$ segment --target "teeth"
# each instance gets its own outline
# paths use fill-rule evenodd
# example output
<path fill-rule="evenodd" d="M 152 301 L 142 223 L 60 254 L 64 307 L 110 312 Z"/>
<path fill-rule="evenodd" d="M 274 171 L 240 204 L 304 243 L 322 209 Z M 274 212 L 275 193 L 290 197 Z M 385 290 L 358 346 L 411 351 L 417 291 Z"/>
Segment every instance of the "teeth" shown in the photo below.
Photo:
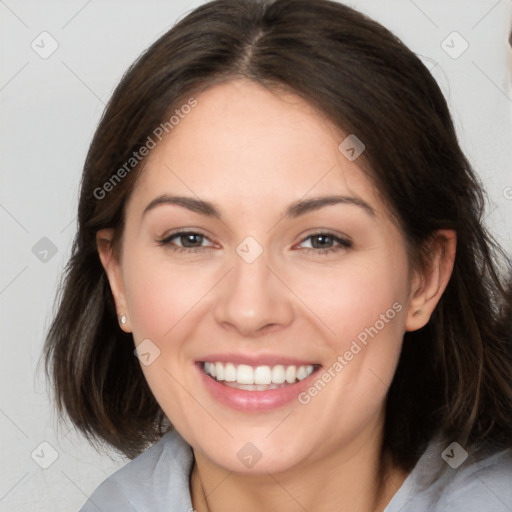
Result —
<path fill-rule="evenodd" d="M 288 366 L 286 369 L 285 376 L 286 382 L 290 383 L 294 383 L 296 380 L 296 376 L 297 372 L 295 366 Z"/>
<path fill-rule="evenodd" d="M 307 377 L 306 367 L 302 366 L 298 369 L 298 370 L 296 375 L 297 379 L 302 380 Z"/>
<path fill-rule="evenodd" d="M 252 367 L 247 365 L 239 365 L 236 371 L 236 382 L 240 384 L 254 384 L 254 372 Z"/>
<path fill-rule="evenodd" d="M 224 380 L 224 366 L 222 363 L 218 362 L 216 363 L 215 364 L 215 368 L 216 376 L 217 380 L 222 381 Z"/>
<path fill-rule="evenodd" d="M 272 382 L 277 384 L 281 384 L 285 382 L 286 378 L 286 376 L 284 366 L 280 365 L 277 365 L 273 367 L 272 372 Z"/>
<path fill-rule="evenodd" d="M 237 370 L 233 364 L 231 363 L 227 363 L 224 368 L 224 380 L 228 382 L 233 382 L 237 381 Z"/>
<path fill-rule="evenodd" d="M 255 368 L 254 373 L 254 383 L 257 385 L 270 385 L 272 381 L 272 369 L 268 366 L 260 366 Z"/>
<path fill-rule="evenodd" d="M 282 365 L 253 367 L 245 364 L 236 365 L 232 363 L 210 362 L 205 362 L 203 366 L 205 373 L 219 381 L 223 381 L 227 385 L 241 389 L 262 391 L 260 390 L 275 389 L 284 383 L 291 384 L 302 380 L 310 375 L 314 370 L 314 365 L 300 366 L 286 366 Z"/>

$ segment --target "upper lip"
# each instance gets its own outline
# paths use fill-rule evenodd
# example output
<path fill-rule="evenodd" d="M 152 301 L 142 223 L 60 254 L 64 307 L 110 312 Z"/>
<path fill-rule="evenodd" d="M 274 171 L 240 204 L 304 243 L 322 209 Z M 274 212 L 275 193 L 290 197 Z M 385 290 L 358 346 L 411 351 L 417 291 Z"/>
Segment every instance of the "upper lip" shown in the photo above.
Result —
<path fill-rule="evenodd" d="M 198 359 L 197 362 L 209 362 L 213 363 L 217 362 L 249 365 L 253 367 L 262 366 L 274 366 L 280 364 L 286 366 L 299 366 L 318 365 L 320 364 L 311 360 L 299 359 L 298 358 L 274 354 L 259 355 L 235 354 L 224 354 L 211 354 Z"/>

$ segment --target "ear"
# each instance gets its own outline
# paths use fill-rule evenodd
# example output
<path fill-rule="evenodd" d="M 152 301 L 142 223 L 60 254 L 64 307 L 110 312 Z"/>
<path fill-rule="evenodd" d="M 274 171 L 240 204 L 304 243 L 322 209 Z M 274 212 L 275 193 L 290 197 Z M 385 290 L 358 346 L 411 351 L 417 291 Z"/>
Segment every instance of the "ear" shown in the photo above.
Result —
<path fill-rule="evenodd" d="M 120 262 L 115 256 L 112 243 L 114 235 L 114 229 L 102 229 L 97 232 L 96 237 L 97 248 L 102 265 L 106 273 L 114 299 L 118 318 L 121 329 L 126 332 L 131 332 L 130 316 L 129 316 Z M 123 315 L 126 320 L 123 324 L 121 320 Z"/>
<path fill-rule="evenodd" d="M 405 327 L 407 331 L 414 331 L 426 325 L 445 290 L 451 276 L 455 259 L 456 247 L 456 233 L 452 230 L 439 230 L 434 235 L 430 247 L 429 261 L 426 269 L 420 273 L 416 273 L 412 281 L 409 302 Z"/>

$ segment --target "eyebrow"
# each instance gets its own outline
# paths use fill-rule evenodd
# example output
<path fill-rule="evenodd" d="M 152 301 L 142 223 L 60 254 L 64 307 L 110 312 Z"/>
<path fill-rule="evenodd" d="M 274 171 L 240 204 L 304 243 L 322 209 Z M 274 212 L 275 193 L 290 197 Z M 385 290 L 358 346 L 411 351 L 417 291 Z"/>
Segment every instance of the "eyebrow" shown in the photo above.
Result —
<path fill-rule="evenodd" d="M 293 203 L 288 208 L 285 215 L 290 218 L 294 218 L 309 212 L 314 211 L 329 205 L 342 204 L 354 205 L 360 207 L 373 217 L 377 216 L 376 215 L 375 209 L 362 199 L 348 196 L 332 195 L 334 196 L 326 196 L 304 200 L 300 200 Z"/>
<path fill-rule="evenodd" d="M 220 219 L 221 215 L 219 211 L 212 203 L 191 197 L 179 196 L 161 195 L 151 201 L 146 207 L 143 212 L 143 216 L 149 211 L 159 206 L 168 204 L 181 206 L 195 212 L 207 216 L 218 218 Z"/>
<path fill-rule="evenodd" d="M 294 218 L 330 205 L 341 204 L 353 205 L 361 208 L 374 218 L 376 213 L 373 207 L 363 200 L 359 198 L 347 196 L 334 195 L 332 196 L 325 196 L 304 200 L 299 200 L 292 203 L 285 212 L 285 217 Z M 210 202 L 190 197 L 181 196 L 161 195 L 151 201 L 146 207 L 143 212 L 143 216 L 149 211 L 161 205 L 177 205 L 199 214 L 220 219 L 221 215 L 219 209 Z"/>

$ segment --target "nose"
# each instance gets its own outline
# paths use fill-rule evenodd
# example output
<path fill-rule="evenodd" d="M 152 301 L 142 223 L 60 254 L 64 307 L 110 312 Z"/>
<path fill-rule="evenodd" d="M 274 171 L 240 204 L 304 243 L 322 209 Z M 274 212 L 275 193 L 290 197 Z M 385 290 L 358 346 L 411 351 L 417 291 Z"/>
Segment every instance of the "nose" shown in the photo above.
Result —
<path fill-rule="evenodd" d="M 266 258 L 262 255 L 254 262 L 248 263 L 237 255 L 234 259 L 234 267 L 219 288 L 214 310 L 215 321 L 224 328 L 236 332 L 245 337 L 257 337 L 265 332 L 277 330 L 290 324 L 293 320 L 294 312 L 291 292 L 277 276 L 275 271 L 270 269 L 267 264 Z"/>

